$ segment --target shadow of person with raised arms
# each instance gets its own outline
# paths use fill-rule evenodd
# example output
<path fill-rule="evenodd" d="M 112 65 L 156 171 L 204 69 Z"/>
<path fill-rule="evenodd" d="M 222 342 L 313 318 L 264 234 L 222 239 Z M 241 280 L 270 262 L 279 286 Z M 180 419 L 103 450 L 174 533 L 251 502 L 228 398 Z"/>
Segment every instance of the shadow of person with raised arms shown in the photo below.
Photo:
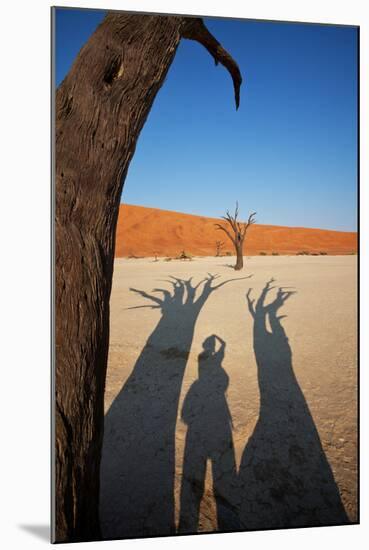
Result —
<path fill-rule="evenodd" d="M 207 459 L 211 460 L 214 493 L 217 513 L 217 526 L 220 531 L 233 530 L 239 528 L 237 507 L 237 476 L 235 456 L 232 434 L 232 420 L 225 395 L 229 382 L 229 378 L 222 366 L 225 350 L 225 343 L 219 336 L 213 335 L 205 339 L 203 343 L 203 350 L 198 357 L 198 378 L 191 386 L 185 398 L 182 410 L 182 419 L 188 427 L 185 448 L 181 494 L 181 501 L 179 533 L 196 533 L 198 529 L 200 505 L 204 490 Z M 220 345 L 216 352 L 216 340 Z"/>
<path fill-rule="evenodd" d="M 242 529 L 262 529 L 344 524 L 349 522 L 341 500 L 338 488 L 320 440 L 318 432 L 303 393 L 293 371 L 291 348 L 281 321 L 286 315 L 278 315 L 279 311 L 294 292 L 278 288 L 275 300 L 266 305 L 266 299 L 272 288 L 273 278 L 265 286 L 256 303 L 250 296 L 251 290 L 247 293 L 248 308 L 253 319 L 253 343 L 258 372 L 260 395 L 260 408 L 259 419 L 243 453 L 239 474 L 242 501 L 240 511 Z M 267 330 L 267 317 L 272 331 Z"/>
<path fill-rule="evenodd" d="M 153 290 L 152 294 L 136 289 L 130 290 L 151 302 L 147 305 L 139 305 L 134 308 L 152 307 L 160 310 L 161 318 L 146 343 L 138 358 L 128 379 L 115 399 L 105 417 L 105 429 L 101 470 L 101 492 L 100 515 L 104 538 L 116 538 L 175 534 L 174 488 L 175 466 L 175 431 L 180 391 L 193 337 L 195 324 L 201 310 L 209 296 L 224 285 L 240 279 L 229 279 L 214 285 L 218 276 L 209 274 L 205 279 L 193 286 L 191 278 L 187 280 L 170 277 L 171 292 L 165 288 Z"/>

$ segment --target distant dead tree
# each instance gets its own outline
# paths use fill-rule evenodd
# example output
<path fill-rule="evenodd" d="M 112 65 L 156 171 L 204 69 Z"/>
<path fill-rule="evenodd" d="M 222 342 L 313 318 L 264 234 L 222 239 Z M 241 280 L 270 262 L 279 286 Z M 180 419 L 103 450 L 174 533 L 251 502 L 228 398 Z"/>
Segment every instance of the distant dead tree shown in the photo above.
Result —
<path fill-rule="evenodd" d="M 236 261 L 235 270 L 241 270 L 243 267 L 243 248 L 246 235 L 248 229 L 251 225 L 255 223 L 254 215 L 256 215 L 256 211 L 250 214 L 247 222 L 238 222 L 238 202 L 236 202 L 236 206 L 234 215 L 231 215 L 227 209 L 226 216 L 221 217 L 230 225 L 230 229 L 220 224 L 214 224 L 218 229 L 224 231 L 232 242 L 235 248 L 237 260 Z"/>
<path fill-rule="evenodd" d="M 182 250 L 182 251 L 178 257 L 177 258 L 181 260 L 190 260 L 190 261 L 192 260 L 192 256 L 186 253 L 185 250 Z"/>
<path fill-rule="evenodd" d="M 222 241 L 216 241 L 216 257 L 219 257 L 221 252 L 221 250 L 224 246 L 224 242 Z"/>
<path fill-rule="evenodd" d="M 101 537 L 99 522 L 99 477 L 104 424 L 104 394 L 109 342 L 109 303 L 112 283 L 116 228 L 122 189 L 138 138 L 157 94 L 162 85 L 182 39 L 197 41 L 209 52 L 216 64 L 220 63 L 228 70 L 233 80 L 236 105 L 238 109 L 242 77 L 237 64 L 206 27 L 201 18 L 109 12 L 80 51 L 67 75 L 56 91 L 55 104 L 55 328 L 55 400 L 53 430 L 53 460 L 55 475 L 53 486 L 54 519 L 53 542 L 65 542 L 95 540 Z"/>

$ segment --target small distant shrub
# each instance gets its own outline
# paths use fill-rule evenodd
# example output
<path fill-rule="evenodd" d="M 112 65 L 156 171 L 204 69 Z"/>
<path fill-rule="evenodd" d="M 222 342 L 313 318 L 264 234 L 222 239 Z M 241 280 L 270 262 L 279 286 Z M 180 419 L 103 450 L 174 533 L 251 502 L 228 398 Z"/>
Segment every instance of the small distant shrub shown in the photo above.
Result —
<path fill-rule="evenodd" d="M 295 255 L 309 255 L 311 254 L 307 251 L 300 251 Z"/>
<path fill-rule="evenodd" d="M 216 241 L 216 257 L 221 257 L 221 251 L 224 246 L 224 242 L 220 241 Z"/>
<path fill-rule="evenodd" d="M 267 254 L 266 252 L 260 252 L 259 255 L 264 256 L 268 255 Z"/>
<path fill-rule="evenodd" d="M 226 251 L 225 255 L 227 256 L 231 256 L 232 255 L 230 251 Z"/>
<path fill-rule="evenodd" d="M 322 255 L 327 255 L 327 252 L 323 251 L 320 251 L 319 254 Z"/>
<path fill-rule="evenodd" d="M 193 256 L 191 254 L 187 253 L 183 250 L 182 251 L 176 259 L 183 260 L 192 260 L 193 258 Z"/>
<path fill-rule="evenodd" d="M 318 253 L 313 253 L 310 255 L 314 256 L 318 256 L 320 254 Z"/>
<path fill-rule="evenodd" d="M 279 256 L 279 253 L 277 252 L 272 252 L 272 256 Z"/>
<path fill-rule="evenodd" d="M 172 260 L 172 258 L 168 257 L 169 258 L 165 258 L 164 261 L 168 262 Z"/>

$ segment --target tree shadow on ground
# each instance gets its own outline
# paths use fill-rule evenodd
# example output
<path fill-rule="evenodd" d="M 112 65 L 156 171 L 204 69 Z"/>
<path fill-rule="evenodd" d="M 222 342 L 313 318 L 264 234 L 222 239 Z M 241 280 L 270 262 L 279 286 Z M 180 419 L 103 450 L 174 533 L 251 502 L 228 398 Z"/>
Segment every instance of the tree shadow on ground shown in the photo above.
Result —
<path fill-rule="evenodd" d="M 191 278 L 187 280 L 170 277 L 171 292 L 166 289 L 153 289 L 152 294 L 132 288 L 131 291 L 150 301 L 150 305 L 139 305 L 134 308 L 150 307 L 160 309 L 161 317 L 156 327 L 148 339 L 134 366 L 131 374 L 106 414 L 104 439 L 101 468 L 100 514 L 103 538 L 119 538 L 175 534 L 174 497 L 175 455 L 175 431 L 179 398 L 184 374 L 191 346 L 196 321 L 201 310 L 209 296 L 224 285 L 237 280 L 246 279 L 252 276 L 226 280 L 214 285 L 217 275 L 210 275 L 194 286 Z"/>
<path fill-rule="evenodd" d="M 279 288 L 275 299 L 267 305 L 265 301 L 272 288 L 273 278 L 265 286 L 256 303 L 250 296 L 250 290 L 247 295 L 248 306 L 253 319 L 253 342 L 258 372 L 260 395 L 260 414 L 255 428 L 244 450 L 239 471 L 239 480 L 242 499 L 240 510 L 240 521 L 243 529 L 262 529 L 344 524 L 349 522 L 331 469 L 321 443 L 317 429 L 293 370 L 291 349 L 281 321 L 286 315 L 277 315 L 280 309 L 294 292 Z M 267 317 L 272 331 L 267 330 Z"/>
<path fill-rule="evenodd" d="M 200 505 L 204 492 L 207 460 L 211 461 L 213 484 L 213 490 L 216 503 L 217 527 L 220 531 L 233 530 L 239 529 L 237 505 L 238 507 L 237 475 L 235 453 L 232 435 L 232 419 L 227 403 L 225 394 L 229 383 L 229 378 L 222 366 L 225 350 L 225 342 L 215 334 L 205 339 L 203 343 L 203 350 L 198 357 L 198 378 L 191 386 L 184 400 L 182 411 L 182 419 L 188 426 L 185 448 L 182 480 L 179 533 L 194 533 L 198 532 Z M 216 352 L 216 341 L 220 346 Z"/>
<path fill-rule="evenodd" d="M 235 268 L 234 264 L 216 264 L 220 267 L 226 267 L 230 269 L 235 270 Z"/>

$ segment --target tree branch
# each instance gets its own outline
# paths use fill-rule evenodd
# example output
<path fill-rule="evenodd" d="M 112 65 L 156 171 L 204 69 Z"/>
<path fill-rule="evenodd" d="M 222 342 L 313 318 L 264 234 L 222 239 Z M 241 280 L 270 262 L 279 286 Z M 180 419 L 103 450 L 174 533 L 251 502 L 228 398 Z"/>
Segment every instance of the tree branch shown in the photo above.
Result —
<path fill-rule="evenodd" d="M 242 239 L 244 239 L 246 234 L 246 232 L 250 225 L 254 224 L 256 220 L 255 221 L 254 217 L 256 214 L 256 212 L 254 212 L 250 214 L 247 222 L 244 226 L 244 228 L 242 234 Z"/>
<path fill-rule="evenodd" d="M 221 218 L 225 220 L 228 224 L 229 223 L 232 228 L 235 234 L 237 232 L 237 228 L 234 221 L 233 217 L 230 215 L 228 211 L 227 210 L 226 216 L 221 216 Z"/>
<path fill-rule="evenodd" d="M 181 30 L 181 36 L 186 39 L 195 40 L 204 46 L 213 57 L 216 65 L 220 62 L 229 72 L 233 81 L 235 97 L 236 109 L 238 109 L 240 101 L 240 88 L 242 81 L 241 73 L 238 66 L 235 61 L 208 30 L 203 22 L 201 18 L 185 18 Z"/>
<path fill-rule="evenodd" d="M 228 230 L 223 226 L 219 224 L 215 224 L 215 226 L 216 228 L 221 230 L 225 232 L 232 242 L 235 244 L 235 240 Z"/>
<path fill-rule="evenodd" d="M 255 221 L 254 217 L 256 214 L 256 212 L 254 212 L 250 214 L 248 220 L 248 225 L 253 224 L 254 224 L 256 220 Z"/>
<path fill-rule="evenodd" d="M 238 213 L 238 201 L 236 201 L 236 206 L 235 211 L 234 220 L 237 221 Z"/>

